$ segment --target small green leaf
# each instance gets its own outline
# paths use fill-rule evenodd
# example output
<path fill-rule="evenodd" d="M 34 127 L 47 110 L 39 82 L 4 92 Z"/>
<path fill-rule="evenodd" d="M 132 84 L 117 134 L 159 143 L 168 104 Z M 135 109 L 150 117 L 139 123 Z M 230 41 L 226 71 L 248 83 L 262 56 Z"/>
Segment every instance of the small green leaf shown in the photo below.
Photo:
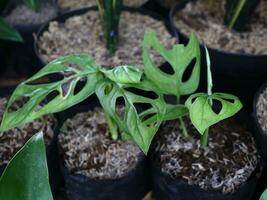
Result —
<path fill-rule="evenodd" d="M 82 101 L 94 93 L 97 82 L 103 77 L 102 73 L 98 71 L 98 69 L 94 61 L 88 55 L 72 55 L 68 56 L 62 57 L 53 61 L 47 65 L 32 77 L 18 86 L 13 93 L 10 99 L 1 124 L 0 131 L 4 131 L 11 128 L 30 122 L 44 115 L 62 111 Z M 47 75 L 51 75 L 52 74 L 62 74 L 63 79 L 55 82 L 42 84 L 32 84 L 32 82 Z M 25 97 L 29 99 L 21 108 L 15 111 L 9 110 L 15 102 Z M 86 81 L 84 87 L 76 94 L 74 93 L 76 85 L 80 81 Z M 42 109 L 38 109 L 38 105 L 45 101 L 49 101 L 42 105 Z M 53 94 L 52 100 L 48 97 Z"/>
<path fill-rule="evenodd" d="M 107 77 L 111 80 L 118 83 L 138 83 L 142 80 L 141 79 L 143 72 L 139 69 L 135 67 L 123 65 L 124 66 L 119 66 L 109 70 L 102 69 L 102 71 L 105 75 Z"/>
<path fill-rule="evenodd" d="M 42 133 L 38 133 L 31 138 L 18 153 L 14 156 L 5 169 L 1 177 L 0 182 L 0 199 L 3 200 L 53 200 L 53 198 L 50 190 L 47 164 L 46 160 L 45 147 Z"/>
<path fill-rule="evenodd" d="M 23 42 L 23 39 L 19 33 L 13 28 L 4 21 L 3 18 L 0 17 L 0 39 L 13 41 L 16 42 Z"/>
<path fill-rule="evenodd" d="M 153 83 L 157 85 L 159 91 L 166 94 L 172 94 L 176 96 L 185 95 L 193 93 L 197 88 L 199 83 L 200 75 L 200 49 L 198 40 L 195 34 L 191 34 L 190 40 L 187 46 L 180 44 L 174 45 L 172 49 L 170 50 L 165 49 L 156 36 L 155 32 L 146 32 L 145 34 L 143 48 L 143 52 L 144 70 L 146 75 Z M 156 52 L 163 56 L 169 63 L 174 70 L 174 74 L 169 74 L 165 73 L 158 68 L 153 62 L 150 57 L 149 52 L 150 48 L 156 49 Z M 187 80 L 183 82 L 183 76 L 185 72 L 189 65 L 195 58 L 195 61 L 192 72 Z"/>
<path fill-rule="evenodd" d="M 187 107 L 189 111 L 190 118 L 193 124 L 202 136 L 203 135 L 206 129 L 220 121 L 227 118 L 232 116 L 238 112 L 242 107 L 242 103 L 240 101 L 236 96 L 228 94 L 220 93 L 213 93 L 212 95 L 208 95 L 204 93 L 198 93 L 190 96 L 187 100 L 185 104 Z M 222 107 L 218 114 L 217 114 L 213 111 L 212 107 L 209 102 L 216 100 L 220 102 Z"/>
<path fill-rule="evenodd" d="M 267 188 L 262 195 L 261 194 L 260 200 L 267 200 Z"/>
<path fill-rule="evenodd" d="M 137 84 L 118 84 L 107 79 L 104 79 L 97 84 L 96 93 L 101 104 L 106 113 L 117 123 L 121 131 L 124 132 L 131 137 L 144 153 L 147 154 L 148 150 L 153 138 L 156 133 L 165 114 L 165 103 L 162 96 L 159 95 L 159 98 L 153 99 L 132 93 L 132 92 L 127 91 L 126 87 L 133 87 L 149 91 L 155 91 L 152 83 L 148 81 L 144 80 Z M 148 104 L 151 106 L 150 113 L 142 114 L 138 112 L 134 104 L 139 103 Z M 124 113 L 122 117 L 117 114 L 116 109 L 117 101 L 119 98 L 123 98 L 125 103 Z M 148 117 L 151 113 L 155 113 L 154 120 L 149 124 L 142 120 L 143 118 Z M 109 88 L 108 90 L 105 88 Z"/>

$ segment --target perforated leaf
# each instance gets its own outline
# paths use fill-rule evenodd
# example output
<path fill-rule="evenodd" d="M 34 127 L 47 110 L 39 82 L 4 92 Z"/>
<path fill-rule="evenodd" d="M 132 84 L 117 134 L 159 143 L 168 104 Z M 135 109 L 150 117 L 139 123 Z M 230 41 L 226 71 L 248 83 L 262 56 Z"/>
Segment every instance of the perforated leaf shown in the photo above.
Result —
<path fill-rule="evenodd" d="M 167 50 L 160 42 L 154 32 L 146 32 L 144 39 L 143 52 L 144 70 L 146 75 L 152 82 L 156 84 L 159 90 L 163 93 L 168 94 L 172 94 L 177 96 L 190 94 L 194 92 L 197 88 L 199 83 L 200 73 L 200 52 L 199 43 L 195 34 L 191 34 L 190 40 L 187 46 L 180 44 L 174 45 L 171 50 Z M 170 64 L 174 71 L 174 74 L 168 74 L 162 71 L 155 65 L 150 57 L 150 51 L 151 47 L 153 49 L 163 57 Z M 188 67 L 193 61 L 193 65 L 192 71 L 187 80 L 183 81 L 183 76 L 185 72 Z"/>
<path fill-rule="evenodd" d="M 204 93 L 198 93 L 190 96 L 187 100 L 185 104 L 189 110 L 190 119 L 195 127 L 199 132 L 201 134 L 203 134 L 205 130 L 211 126 L 212 125 L 222 120 L 232 116 L 238 112 L 242 107 L 242 103 L 240 101 L 236 96 L 228 94 L 220 93 L 213 93 L 212 95 L 208 95 Z M 210 104 L 211 100 L 213 103 L 216 99 L 221 105 L 221 107 L 217 115 L 215 112 Z"/>
<path fill-rule="evenodd" d="M 129 85 L 117 84 L 106 79 L 102 81 L 97 85 L 96 93 L 100 101 L 103 108 L 112 118 L 119 126 L 121 130 L 127 133 L 137 144 L 146 155 L 153 138 L 156 133 L 163 118 L 165 113 L 165 104 L 162 97 L 159 95 L 157 99 L 153 99 L 146 97 L 127 91 L 127 87 L 134 87 L 149 91 L 155 91 L 152 83 L 145 81 L 140 82 L 139 84 Z M 138 113 L 138 108 L 134 105 L 140 103 L 144 104 L 148 104 L 151 106 L 151 110 L 156 115 L 155 120 L 149 124 L 141 120 L 145 118 L 143 113 Z M 123 97 L 124 103 L 124 112 L 122 116 L 118 114 L 116 110 L 117 106 L 117 100 Z M 150 118 L 155 116 L 150 116 L 151 113 L 147 113 L 146 117 Z"/>
<path fill-rule="evenodd" d="M 12 159 L 7 166 L 4 171 L 0 179 L 0 199 L 3 200 L 53 200 L 49 184 L 47 162 L 46 163 L 45 147 L 42 133 L 38 133 L 31 138 L 18 152 Z"/>
<path fill-rule="evenodd" d="M 135 67 L 123 65 L 124 66 L 119 66 L 109 70 L 102 69 L 102 71 L 105 75 L 106 77 L 115 82 L 120 83 L 139 83 L 141 79 L 143 72 L 139 69 Z"/>
<path fill-rule="evenodd" d="M 94 61 L 86 55 L 72 55 L 59 58 L 45 66 L 45 67 L 27 81 L 21 83 L 14 91 L 8 103 L 7 109 L 3 117 L 0 130 L 3 131 L 32 121 L 46 114 L 58 112 L 66 109 L 82 101 L 92 94 L 95 90 L 96 85 L 99 79 L 101 79 L 103 75 L 98 69 Z M 51 75 L 52 74 L 60 74 L 64 79 L 54 82 L 39 84 L 33 82 L 47 75 Z M 12 111 L 12 105 L 22 99 L 28 99 L 18 110 Z M 75 87 L 79 81 L 86 82 L 83 88 L 75 95 Z M 40 109 L 39 105 L 46 101 L 46 102 Z"/>

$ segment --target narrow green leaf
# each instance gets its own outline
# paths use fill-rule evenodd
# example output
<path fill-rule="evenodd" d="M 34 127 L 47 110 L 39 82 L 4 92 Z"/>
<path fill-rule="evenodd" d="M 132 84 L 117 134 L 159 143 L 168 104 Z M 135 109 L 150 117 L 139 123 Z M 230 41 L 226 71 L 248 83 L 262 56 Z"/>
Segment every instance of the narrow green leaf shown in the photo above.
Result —
<path fill-rule="evenodd" d="M 204 93 L 198 93 L 190 96 L 187 100 L 185 104 L 187 107 L 189 111 L 190 118 L 193 124 L 202 136 L 203 135 L 206 129 L 210 127 L 212 125 L 222 120 L 232 116 L 238 112 L 242 107 L 242 103 L 240 101 L 236 96 L 228 94 L 220 93 L 213 93 L 212 95 L 208 95 Z M 209 102 L 216 100 L 220 102 L 222 107 L 218 114 L 217 114 L 213 111 L 212 107 Z"/>
<path fill-rule="evenodd" d="M 88 55 L 71 55 L 69 56 L 62 57 L 53 61 L 47 65 L 35 75 L 26 81 L 21 83 L 14 91 L 10 99 L 1 124 L 0 131 L 4 131 L 11 128 L 30 122 L 46 114 L 62 111 L 82 101 L 92 94 L 94 93 L 97 82 L 103 76 L 101 72 L 99 72 L 95 63 Z M 47 75 L 51 75 L 52 74 L 59 74 L 63 76 L 63 79 L 58 81 L 44 84 L 32 84 L 32 82 Z M 19 110 L 15 111 L 10 110 L 12 104 L 24 97 L 29 99 Z M 76 85 L 80 81 L 86 81 L 84 87 L 76 94 L 74 93 Z M 38 109 L 38 105 L 45 101 L 49 101 L 43 105 L 41 109 Z"/>
<path fill-rule="evenodd" d="M 135 67 L 123 65 L 124 66 L 119 66 L 109 70 L 102 69 L 102 71 L 105 75 L 107 77 L 111 80 L 118 83 L 138 83 L 142 80 L 141 79 L 143 72 L 139 69 Z"/>
<path fill-rule="evenodd" d="M 167 50 L 160 42 L 157 37 L 155 32 L 146 32 L 145 34 L 143 48 L 143 52 L 144 70 L 146 75 L 153 83 L 157 85 L 158 89 L 161 92 L 167 94 L 172 94 L 177 96 L 190 94 L 194 92 L 197 88 L 199 83 L 200 75 L 200 49 L 198 40 L 195 34 L 191 34 L 190 40 L 187 46 L 180 44 L 174 45 L 171 50 Z M 166 61 L 170 64 L 174 71 L 174 74 L 169 74 L 165 73 L 158 68 L 153 62 L 150 57 L 149 51 L 151 47 L 158 53 L 165 58 Z M 183 82 L 183 76 L 185 72 L 189 65 L 195 58 L 195 61 L 192 72 L 187 80 Z"/>
<path fill-rule="evenodd" d="M 31 9 L 37 12 L 38 10 L 39 12 L 41 1 L 42 0 L 24 0 L 25 5 L 26 5 Z"/>
<path fill-rule="evenodd" d="M 261 194 L 260 200 L 267 200 L 267 188 L 262 195 Z"/>
<path fill-rule="evenodd" d="M 42 133 L 38 133 L 32 137 L 16 155 L 12 159 L 7 166 L 1 177 L 0 182 L 0 199 L 3 200 L 53 200 L 53 198 L 50 190 L 47 164 L 46 160 L 45 147 Z"/>
<path fill-rule="evenodd" d="M 13 41 L 18 42 L 23 42 L 23 39 L 19 33 L 13 28 L 5 22 L 3 18 L 0 17 L 0 39 Z"/>
<path fill-rule="evenodd" d="M 139 95 L 133 93 L 126 90 L 127 87 L 134 87 L 145 90 L 150 91 L 155 91 L 152 83 L 145 81 L 141 82 L 138 84 L 125 85 L 112 82 L 108 79 L 104 79 L 98 83 L 96 90 L 97 95 L 103 108 L 109 115 L 119 126 L 121 130 L 131 137 L 146 155 L 148 151 L 153 138 L 156 133 L 165 114 L 165 103 L 162 96 L 159 95 L 158 99 L 153 99 Z M 143 103 L 148 104 L 152 107 L 151 109 L 155 115 L 155 120 L 149 124 L 142 120 L 145 116 L 149 117 L 149 113 L 145 115 L 141 113 L 138 113 L 135 103 Z M 123 98 L 125 103 L 124 113 L 122 117 L 116 112 L 117 99 Z"/>

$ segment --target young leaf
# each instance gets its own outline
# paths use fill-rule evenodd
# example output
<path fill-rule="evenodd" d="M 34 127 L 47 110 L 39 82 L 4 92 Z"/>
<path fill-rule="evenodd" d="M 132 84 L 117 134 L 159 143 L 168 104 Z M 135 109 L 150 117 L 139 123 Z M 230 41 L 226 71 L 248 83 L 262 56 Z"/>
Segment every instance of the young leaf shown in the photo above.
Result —
<path fill-rule="evenodd" d="M 139 69 L 135 67 L 124 65 L 123 66 L 119 66 L 112 69 L 107 70 L 103 69 L 101 70 L 105 75 L 106 77 L 115 82 L 120 83 L 138 83 L 142 80 L 141 79 L 143 72 Z"/>
<path fill-rule="evenodd" d="M 238 112 L 242 107 L 242 103 L 240 101 L 236 96 L 228 94 L 220 93 L 214 93 L 210 95 L 203 93 L 198 93 L 190 96 L 187 100 L 185 104 L 187 106 L 192 123 L 199 132 L 202 136 L 203 135 L 206 129 L 220 121 L 227 118 L 232 116 Z M 218 114 L 215 113 L 212 107 L 209 102 L 216 100 L 220 102 L 221 106 L 221 108 Z"/>
<path fill-rule="evenodd" d="M 49 184 L 47 163 L 46 160 L 45 147 L 42 133 L 38 133 L 32 137 L 12 159 L 7 166 L 2 175 L 0 179 L 0 199 L 3 200 L 53 200 Z"/>
<path fill-rule="evenodd" d="M 261 194 L 260 200 L 267 200 L 267 188 L 262 195 Z"/>
<path fill-rule="evenodd" d="M 23 42 L 23 39 L 19 33 L 13 28 L 4 21 L 3 18 L 0 17 L 0 39 L 13 41 L 16 42 Z"/>
<path fill-rule="evenodd" d="M 161 92 L 167 94 L 172 94 L 177 96 L 190 94 L 194 92 L 197 88 L 199 83 L 200 73 L 200 52 L 199 43 L 195 34 L 191 34 L 190 40 L 187 46 L 180 44 L 174 45 L 172 49 L 170 50 L 165 49 L 156 36 L 155 32 L 146 32 L 145 34 L 143 48 L 143 52 L 144 70 L 146 75 L 153 83 L 157 85 L 158 89 Z M 163 56 L 170 64 L 174 71 L 174 75 L 165 73 L 158 68 L 153 62 L 150 57 L 149 52 L 150 48 L 156 49 L 156 52 Z M 184 82 L 182 79 L 184 74 L 190 63 L 195 60 L 192 72 L 189 78 Z"/>
<path fill-rule="evenodd" d="M 153 99 L 135 94 L 126 90 L 127 86 L 138 88 L 149 91 L 154 91 L 152 83 L 144 81 L 137 84 L 126 85 L 118 84 L 107 79 L 100 81 L 96 89 L 96 93 L 101 104 L 103 108 L 109 115 L 118 125 L 121 131 L 127 133 L 137 144 L 146 155 L 148 151 L 153 138 L 156 133 L 163 118 L 165 113 L 165 103 L 163 99 L 159 94 L 159 98 Z M 135 103 L 139 103 L 148 104 L 151 106 L 151 109 L 156 116 L 152 123 L 148 124 L 143 121 L 140 116 L 145 117 L 143 113 L 138 113 Z M 116 111 L 116 103 L 119 98 L 123 98 L 125 103 L 124 112 L 123 116 L 121 118 Z"/>
<path fill-rule="evenodd" d="M 10 99 L 1 124 L 0 131 L 4 131 L 11 128 L 30 122 L 46 114 L 58 112 L 66 109 L 82 101 L 92 94 L 95 90 L 96 85 L 99 79 L 103 76 L 101 72 L 99 72 L 95 63 L 91 58 L 86 55 L 73 55 L 62 57 L 53 61 L 47 65 L 35 75 L 26 81 L 21 83 L 14 91 Z M 59 74 L 63 76 L 63 79 L 55 82 L 40 84 L 33 84 L 33 82 L 47 75 L 51 75 L 52 74 Z M 13 104 L 21 99 L 26 97 L 28 100 L 22 107 L 15 111 L 11 110 Z M 79 81 L 86 81 L 84 86 L 76 95 L 74 92 L 76 86 Z M 49 101 L 43 105 L 41 109 L 38 109 L 38 105 L 45 101 Z M 55 95 L 50 100 L 49 97 L 51 94 Z"/>

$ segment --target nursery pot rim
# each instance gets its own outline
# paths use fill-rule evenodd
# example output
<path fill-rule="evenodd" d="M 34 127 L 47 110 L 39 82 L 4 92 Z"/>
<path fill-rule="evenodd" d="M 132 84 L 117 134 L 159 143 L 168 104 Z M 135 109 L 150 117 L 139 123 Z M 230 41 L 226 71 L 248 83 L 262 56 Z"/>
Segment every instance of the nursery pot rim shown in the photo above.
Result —
<path fill-rule="evenodd" d="M 261 85 L 257 91 L 254 96 L 253 103 L 253 107 L 252 116 L 256 124 L 256 128 L 258 129 L 260 133 L 264 138 L 267 142 L 267 136 L 264 132 L 259 122 L 259 120 L 257 116 L 257 102 L 263 90 L 267 88 L 267 81 Z"/>
<path fill-rule="evenodd" d="M 91 7 L 86 7 L 73 10 L 65 12 L 57 16 L 41 26 L 34 38 L 34 52 L 37 57 L 42 65 L 43 66 L 44 66 L 49 63 L 47 63 L 43 60 L 39 51 L 39 49 L 38 45 L 40 36 L 46 31 L 49 26 L 50 22 L 55 21 L 65 22 L 68 18 L 75 16 L 81 15 L 93 10 L 97 10 L 97 6 L 89 6 Z M 177 44 L 178 42 L 178 38 L 173 30 L 170 22 L 166 19 L 157 13 L 154 12 L 150 10 L 139 7 L 133 7 L 123 6 L 122 9 L 122 13 L 123 11 L 132 12 L 130 13 L 136 12 L 153 18 L 163 22 L 167 30 L 171 36 L 175 37 L 176 41 Z"/>
<path fill-rule="evenodd" d="M 169 20 L 172 30 L 172 31 L 177 39 L 178 43 L 180 43 L 180 37 L 186 38 L 187 41 L 189 41 L 189 37 L 179 31 L 179 28 L 177 27 L 176 26 L 173 19 L 177 11 L 179 11 L 183 9 L 186 5 L 188 3 L 196 0 L 183 0 L 180 2 L 176 3 L 174 7 L 172 8 L 171 9 L 169 13 Z M 228 52 L 228 51 L 221 49 L 211 47 L 207 46 L 208 49 L 217 53 L 222 54 L 226 56 L 246 57 L 251 58 L 256 58 L 260 59 L 267 58 L 267 53 L 265 54 L 260 54 L 256 55 L 249 53 L 248 53 Z M 206 46 L 201 43 L 200 42 L 200 46 L 203 48 Z"/>

